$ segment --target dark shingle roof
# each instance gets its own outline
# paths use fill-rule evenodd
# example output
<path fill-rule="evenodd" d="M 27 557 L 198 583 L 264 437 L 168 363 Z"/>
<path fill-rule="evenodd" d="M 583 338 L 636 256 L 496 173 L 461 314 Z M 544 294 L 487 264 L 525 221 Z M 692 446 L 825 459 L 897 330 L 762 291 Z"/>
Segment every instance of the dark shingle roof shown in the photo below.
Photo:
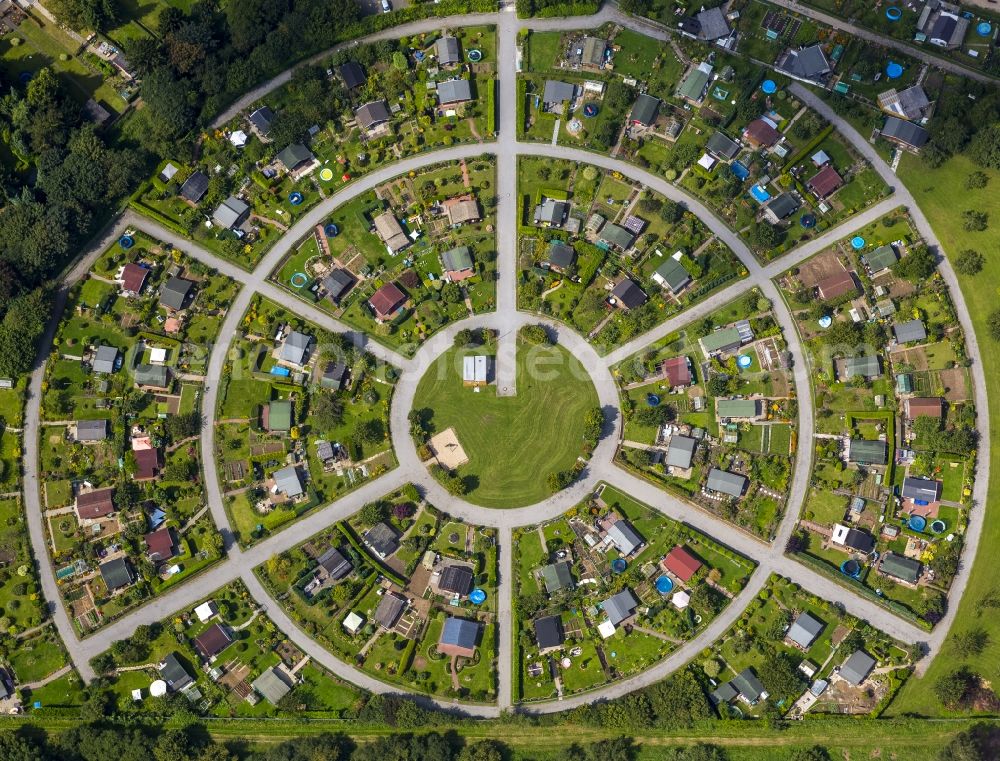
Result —
<path fill-rule="evenodd" d="M 539 648 L 543 650 L 562 645 L 565 640 L 565 635 L 560 615 L 552 615 L 536 619 L 534 623 L 535 638 Z"/>
<path fill-rule="evenodd" d="M 407 603 L 407 599 L 394 592 L 389 591 L 384 594 L 375 610 L 374 617 L 375 622 L 386 629 L 391 629 L 399 619 L 406 607 Z"/>
<path fill-rule="evenodd" d="M 390 114 L 385 102 L 381 100 L 362 105 L 355 113 L 356 118 L 358 123 L 362 128 L 367 130 L 382 123 L 389 121 Z"/>
<path fill-rule="evenodd" d="M 135 577 L 127 559 L 120 557 L 101 564 L 99 567 L 101 575 L 108 589 L 112 591 L 133 583 Z"/>
<path fill-rule="evenodd" d="M 472 569 L 467 566 L 461 565 L 449 565 L 442 571 L 438 585 L 441 590 L 452 593 L 464 596 L 471 592 L 473 585 L 473 574 Z"/>
<path fill-rule="evenodd" d="M 350 61 L 338 67 L 338 73 L 347 89 L 352 89 L 365 84 L 367 80 L 366 74 L 362 66 L 356 62 Z"/>
<path fill-rule="evenodd" d="M 861 684 L 874 667 L 876 663 L 876 660 L 862 650 L 856 650 L 840 668 L 840 676 L 851 684 L 857 686 Z"/>
<path fill-rule="evenodd" d="M 352 565 L 337 548 L 330 548 L 318 558 L 318 564 L 335 580 L 342 578 L 352 571 Z"/>
<path fill-rule="evenodd" d="M 881 132 L 884 137 L 895 140 L 915 148 L 921 148 L 929 139 L 929 133 L 919 125 L 890 116 L 886 120 Z"/>
<path fill-rule="evenodd" d="M 229 633 L 225 627 L 219 623 L 215 623 L 194 639 L 194 646 L 204 658 L 209 659 L 217 655 L 226 649 L 233 641 Z"/>
<path fill-rule="evenodd" d="M 163 305 L 174 310 L 178 310 L 182 309 L 189 294 L 194 285 L 193 281 L 187 280 L 173 275 L 161 288 L 159 301 Z"/>
<path fill-rule="evenodd" d="M 181 187 L 179 193 L 183 198 L 197 204 L 204 196 L 207 191 L 209 184 L 209 179 L 207 175 L 200 171 L 194 171 L 187 179 Z"/>
<path fill-rule="evenodd" d="M 645 93 L 641 93 L 637 98 L 632 108 L 630 116 L 630 120 L 648 126 L 654 122 L 661 102 L 659 98 L 654 97 Z"/>
<path fill-rule="evenodd" d="M 314 156 L 304 145 L 297 143 L 288 146 L 277 155 L 277 160 L 290 172 L 300 165 L 313 160 Z"/>
<path fill-rule="evenodd" d="M 646 303 L 647 297 L 640 287 L 632 280 L 626 277 L 613 288 L 612 293 L 625 308 L 630 309 L 636 308 Z"/>

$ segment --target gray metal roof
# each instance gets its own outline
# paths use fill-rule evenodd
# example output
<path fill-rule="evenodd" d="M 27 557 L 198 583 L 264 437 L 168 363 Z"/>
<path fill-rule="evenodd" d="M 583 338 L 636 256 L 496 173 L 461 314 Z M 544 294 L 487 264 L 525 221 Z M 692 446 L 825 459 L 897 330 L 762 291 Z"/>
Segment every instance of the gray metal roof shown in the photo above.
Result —
<path fill-rule="evenodd" d="M 852 438 L 849 444 L 849 452 L 848 457 L 849 461 L 864 464 L 881 465 L 885 465 L 887 461 L 887 442 L 878 440 L 872 440 Z"/>
<path fill-rule="evenodd" d="M 271 667 L 266 670 L 256 679 L 252 682 L 252 687 L 270 703 L 276 705 L 290 692 L 291 687 L 277 669 Z"/>
<path fill-rule="evenodd" d="M 230 196 L 219 205 L 213 214 L 213 222 L 221 227 L 227 229 L 231 229 L 240 225 L 246 219 L 249 214 L 250 208 L 248 204 L 242 200 L 234 196 Z"/>
<path fill-rule="evenodd" d="M 614 223 L 609 223 L 604 226 L 599 235 L 599 239 L 610 245 L 612 245 L 624 250 L 630 247 L 636 238 L 633 233 L 625 228 Z"/>
<path fill-rule="evenodd" d="M 342 269 L 334 269 L 323 278 L 322 285 L 326 292 L 327 297 L 335 302 L 339 301 L 343 296 L 353 285 L 355 281 L 353 276 L 347 271 Z"/>
<path fill-rule="evenodd" d="M 437 92 L 440 104 L 444 105 L 448 104 L 465 102 L 472 99 L 472 91 L 470 81 L 465 79 L 454 79 L 438 83 Z"/>
<path fill-rule="evenodd" d="M 921 341 L 927 339 L 927 334 L 923 322 L 919 319 L 913 319 L 903 323 L 896 323 L 893 327 L 893 331 L 897 342 L 901 344 L 916 341 Z"/>
<path fill-rule="evenodd" d="M 569 203 L 564 201 L 559 201 L 549 198 L 545 198 L 543 202 L 536 207 L 535 212 L 535 224 L 561 225 L 569 211 Z"/>
<path fill-rule="evenodd" d="M 831 69 L 828 61 L 820 45 L 817 44 L 797 51 L 788 49 L 779 59 L 776 65 L 778 70 L 794 78 L 820 83 L 824 82 Z"/>
<path fill-rule="evenodd" d="M 848 358 L 845 363 L 845 374 L 848 379 L 856 375 L 860 375 L 867 378 L 873 378 L 878 376 L 881 371 L 881 365 L 878 357 L 874 355 L 864 355 L 864 356 Z"/>
<path fill-rule="evenodd" d="M 611 542 L 618 550 L 620 554 L 626 557 L 636 551 L 644 542 L 642 537 L 627 520 L 618 520 L 607 530 L 607 535 Z"/>
<path fill-rule="evenodd" d="M 602 606 L 610 622 L 616 626 L 633 615 L 638 602 L 629 588 L 625 588 L 603 602 Z"/>
<path fill-rule="evenodd" d="M 352 565 L 337 548 L 328 548 L 318 559 L 318 563 L 334 580 L 342 578 L 352 571 Z"/>
<path fill-rule="evenodd" d="M 572 588 L 573 582 L 570 563 L 566 561 L 562 561 L 556 563 L 547 565 L 542 568 L 540 573 L 547 593 L 551 594 L 562 589 Z"/>
<path fill-rule="evenodd" d="M 841 667 L 839 672 L 840 676 L 854 686 L 860 685 L 876 665 L 876 660 L 862 650 L 856 650 Z"/>
<path fill-rule="evenodd" d="M 476 621 L 454 617 L 447 617 L 438 643 L 470 650 L 474 650 L 480 633 L 480 626 Z"/>
<path fill-rule="evenodd" d="M 105 345 L 100 345 L 97 348 L 92 364 L 92 368 L 95 373 L 110 373 L 114 372 L 114 366 L 119 353 L 117 348 Z"/>
<path fill-rule="evenodd" d="M 277 489 L 288 497 L 293 498 L 299 496 L 304 493 L 304 491 L 295 465 L 289 465 L 274 472 L 273 477 Z"/>
<path fill-rule="evenodd" d="M 691 437 L 680 435 L 675 435 L 670 439 L 670 444 L 667 450 L 665 461 L 667 465 L 685 469 L 691 466 L 693 458 L 697 445 L 697 440 Z"/>
<path fill-rule="evenodd" d="M 292 331 L 285 338 L 282 344 L 279 356 L 281 360 L 292 364 L 301 365 L 305 363 L 306 356 L 313 343 L 313 338 L 306 334 L 296 331 Z"/>
<path fill-rule="evenodd" d="M 575 92 L 575 86 L 571 84 L 556 80 L 546 80 L 543 95 L 543 102 L 547 104 L 559 104 L 573 99 Z"/>
<path fill-rule="evenodd" d="M 795 620 L 792 624 L 787 634 L 788 638 L 803 648 L 808 648 L 823 630 L 825 625 L 820 621 L 807 612 L 802 612 Z"/>
<path fill-rule="evenodd" d="M 439 65 L 450 65 L 461 62 L 460 46 L 458 39 L 452 36 L 443 36 L 436 41 L 435 47 Z"/>
<path fill-rule="evenodd" d="M 730 28 L 721 7 L 716 7 L 701 11 L 695 16 L 700 26 L 700 30 L 698 35 L 700 39 L 711 41 L 727 36 L 730 32 Z"/>
<path fill-rule="evenodd" d="M 363 536 L 364 542 L 382 557 L 386 557 L 390 555 L 398 549 L 398 534 L 394 528 L 383 522 L 380 522 L 369 528 Z"/>
<path fill-rule="evenodd" d="M 677 292 L 690 282 L 692 278 L 688 272 L 680 262 L 672 257 L 668 257 L 654 272 L 655 278 L 673 293 Z"/>
<path fill-rule="evenodd" d="M 169 372 L 166 366 L 159 365 L 141 364 L 134 370 L 134 379 L 136 384 L 142 386 L 148 386 L 158 388 L 167 388 L 169 381 Z"/>
<path fill-rule="evenodd" d="M 745 489 L 747 484 L 747 478 L 739 474 L 732 473 L 718 468 L 712 468 L 709 472 L 707 482 L 707 489 L 736 497 L 740 497 Z"/>
<path fill-rule="evenodd" d="M 764 693 L 764 687 L 755 673 L 752 668 L 748 667 L 738 674 L 731 682 L 741 697 L 750 703 L 756 702 Z"/>
<path fill-rule="evenodd" d="M 880 569 L 882 573 L 892 576 L 902 581 L 907 582 L 912 584 L 916 583 L 920 576 L 921 564 L 919 560 L 901 555 L 892 552 L 888 552 L 883 557 L 880 565 Z"/>
<path fill-rule="evenodd" d="M 386 629 L 390 629 L 394 626 L 405 609 L 407 604 L 407 599 L 392 591 L 384 593 L 373 615 L 373 617 L 376 623 Z"/>
<path fill-rule="evenodd" d="M 103 419 L 97 420 L 83 420 L 77 422 L 77 430 L 76 437 L 77 441 L 100 441 L 106 439 L 107 435 L 108 420 Z"/>

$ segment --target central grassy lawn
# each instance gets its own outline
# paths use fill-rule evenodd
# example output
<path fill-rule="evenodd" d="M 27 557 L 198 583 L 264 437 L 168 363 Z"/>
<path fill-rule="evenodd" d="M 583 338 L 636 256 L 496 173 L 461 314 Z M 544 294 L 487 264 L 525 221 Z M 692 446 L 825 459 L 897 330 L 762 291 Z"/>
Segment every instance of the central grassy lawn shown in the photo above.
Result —
<path fill-rule="evenodd" d="M 976 249 L 985 255 L 984 270 L 973 276 L 959 276 L 961 288 L 979 339 L 981 356 L 974 361 L 982 361 L 986 379 L 991 421 L 991 446 L 990 493 L 1000 490 L 1000 363 L 987 326 L 988 315 L 996 308 L 997 286 L 1000 281 L 1000 261 L 990 254 L 1000 248 L 1000 226 L 994 221 L 1000 219 L 1000 172 L 981 169 L 963 156 L 954 157 L 937 169 L 930 169 L 917 158 L 905 154 L 899 168 L 899 175 L 909 188 L 929 220 L 947 255 L 953 258 L 964 249 Z M 975 563 L 952 628 L 956 634 L 976 628 L 984 628 L 989 636 L 989 645 L 977 656 L 962 658 L 950 644 L 946 644 L 922 677 L 911 677 L 890 708 L 890 714 L 917 713 L 923 715 L 955 714 L 944 709 L 933 693 L 933 686 L 940 677 L 963 664 L 995 684 L 1000 656 L 1000 616 L 995 615 L 993 600 L 1000 598 L 1000 585 L 995 570 L 995 552 L 1000 543 L 1000 523 L 997 519 L 995 499 L 980 507 L 987 511 Z M 961 211 L 972 209 L 988 212 L 991 222 L 986 232 L 968 232 L 964 230 Z M 984 189 L 968 190 L 965 186 L 967 176 L 977 170 L 986 172 L 990 180 Z"/>
<path fill-rule="evenodd" d="M 418 386 L 413 409 L 432 409 L 434 430 L 441 432 L 452 426 L 470 461 L 458 470 L 469 486 L 468 501 L 488 507 L 511 507 L 532 504 L 551 494 L 545 482 L 549 473 L 571 469 L 581 451 L 584 413 L 598 404 L 597 395 L 582 366 L 570 353 L 560 347 L 531 347 L 520 344 L 517 357 L 517 396 L 499 398 L 493 385 L 477 393 L 462 386 L 461 357 L 475 352 L 454 349 L 445 353 L 429 370 Z"/>

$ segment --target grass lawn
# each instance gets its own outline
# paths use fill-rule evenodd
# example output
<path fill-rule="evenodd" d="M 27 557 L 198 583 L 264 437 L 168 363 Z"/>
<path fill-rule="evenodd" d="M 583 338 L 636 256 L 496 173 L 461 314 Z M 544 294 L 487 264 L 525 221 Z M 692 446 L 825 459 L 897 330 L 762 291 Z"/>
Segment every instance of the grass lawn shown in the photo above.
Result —
<path fill-rule="evenodd" d="M 414 409 L 433 409 L 432 426 L 439 432 L 453 426 L 470 462 L 457 470 L 469 486 L 468 501 L 490 507 L 510 507 L 531 504 L 550 495 L 545 479 L 551 473 L 570 469 L 581 450 L 584 414 L 598 403 L 597 395 L 579 362 L 561 347 L 531 347 L 521 344 L 517 356 L 517 396 L 499 398 L 493 385 L 477 393 L 462 387 L 460 373 L 460 357 L 469 352 L 454 350 L 445 353 L 429 370 L 418 386 Z"/>
<path fill-rule="evenodd" d="M 986 608 L 995 606 L 989 601 L 1000 599 L 1000 587 L 992 555 L 1000 544 L 1000 523 L 994 514 L 996 507 L 992 501 L 981 507 L 987 511 L 980 540 L 980 548 L 952 628 L 955 633 L 981 627 L 989 633 L 989 645 L 977 656 L 962 658 L 947 644 L 922 677 L 909 680 L 890 709 L 890 714 L 914 713 L 933 716 L 950 714 L 933 695 L 933 684 L 943 675 L 964 664 L 987 680 L 997 680 L 1000 660 L 1000 618 Z M 899 176 L 911 190 L 947 253 L 953 257 L 968 247 L 984 252 L 995 251 L 1000 244 L 1000 227 L 992 223 L 984 232 L 965 232 L 959 210 L 974 209 L 988 212 L 992 219 L 1000 219 L 1000 198 L 996 191 L 1000 178 L 1000 171 L 985 170 L 990 180 L 985 188 L 970 191 L 965 188 L 965 180 L 970 173 L 980 169 L 963 156 L 954 157 L 937 169 L 930 169 L 917 158 L 905 155 L 900 165 Z M 990 431 L 993 456 L 990 473 L 990 493 L 1000 490 L 1000 384 L 997 380 L 1000 366 L 986 323 L 997 301 L 996 285 L 1000 280 L 1000 264 L 995 257 L 986 256 L 983 271 L 974 276 L 959 276 L 960 285 L 980 341 L 981 357 L 987 381 L 991 423 Z M 955 199 L 961 199 L 961 205 L 956 208 Z"/>

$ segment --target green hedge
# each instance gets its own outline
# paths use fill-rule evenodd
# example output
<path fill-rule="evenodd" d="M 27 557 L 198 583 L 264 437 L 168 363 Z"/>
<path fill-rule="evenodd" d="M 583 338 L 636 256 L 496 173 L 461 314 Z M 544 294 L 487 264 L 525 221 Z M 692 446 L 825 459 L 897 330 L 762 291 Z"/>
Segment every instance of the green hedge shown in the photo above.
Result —
<path fill-rule="evenodd" d="M 136 199 L 131 199 L 128 205 L 137 212 L 152 219 L 167 228 L 187 238 L 190 237 L 189 232 L 181 225 L 174 220 L 166 216 L 157 210 Z"/>
<path fill-rule="evenodd" d="M 488 85 L 486 104 L 487 126 L 487 131 L 491 137 L 496 134 L 496 81 L 495 77 L 490 77 Z"/>
<path fill-rule="evenodd" d="M 783 171 L 786 171 L 807 156 L 834 131 L 834 125 L 828 124 L 823 130 L 807 144 L 795 154 L 792 157 L 784 166 Z"/>
<path fill-rule="evenodd" d="M 377 558 L 367 551 L 362 545 L 351 527 L 344 521 L 339 521 L 337 525 L 338 530 L 343 534 L 351 546 L 363 557 L 370 563 L 377 568 L 381 574 L 403 588 L 408 582 L 400 576 L 393 570 L 385 565 Z"/>

